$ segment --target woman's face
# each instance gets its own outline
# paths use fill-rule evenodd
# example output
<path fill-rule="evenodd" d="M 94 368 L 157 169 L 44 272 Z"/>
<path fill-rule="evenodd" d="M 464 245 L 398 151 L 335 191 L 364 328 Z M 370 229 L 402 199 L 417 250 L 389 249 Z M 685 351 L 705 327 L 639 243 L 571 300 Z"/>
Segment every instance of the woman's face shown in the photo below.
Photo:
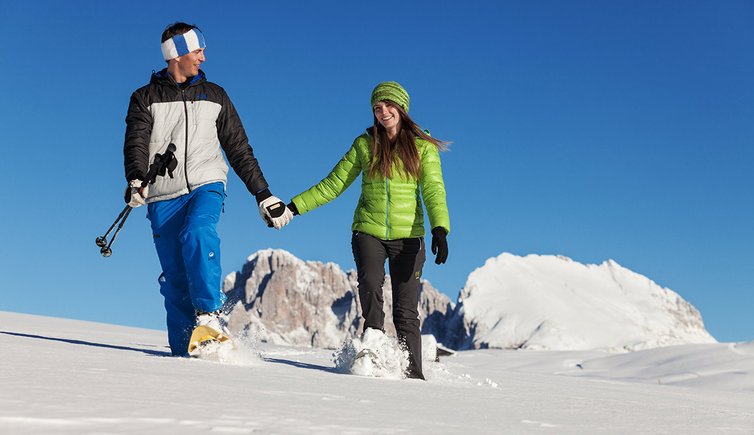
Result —
<path fill-rule="evenodd" d="M 379 101 L 373 106 L 374 115 L 380 124 L 388 131 L 396 131 L 400 125 L 401 120 L 399 111 L 392 103 L 385 101 Z"/>

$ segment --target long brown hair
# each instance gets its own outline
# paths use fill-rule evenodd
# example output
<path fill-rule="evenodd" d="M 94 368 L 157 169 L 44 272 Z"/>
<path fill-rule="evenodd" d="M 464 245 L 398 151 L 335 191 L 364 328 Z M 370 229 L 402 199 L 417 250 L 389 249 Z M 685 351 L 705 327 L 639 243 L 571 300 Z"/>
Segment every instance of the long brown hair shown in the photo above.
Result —
<path fill-rule="evenodd" d="M 369 172 L 369 177 L 375 177 L 378 173 L 386 178 L 392 178 L 394 174 L 392 174 L 393 159 L 398 158 L 397 170 L 406 175 L 418 179 L 421 172 L 420 156 L 415 142 L 418 137 L 433 144 L 441 151 L 447 150 L 449 143 L 437 139 L 430 136 L 397 104 L 386 100 L 387 104 L 397 109 L 400 115 L 400 129 L 393 141 L 389 140 L 386 130 L 373 115 L 373 125 L 371 130 L 372 142 L 372 157 Z"/>

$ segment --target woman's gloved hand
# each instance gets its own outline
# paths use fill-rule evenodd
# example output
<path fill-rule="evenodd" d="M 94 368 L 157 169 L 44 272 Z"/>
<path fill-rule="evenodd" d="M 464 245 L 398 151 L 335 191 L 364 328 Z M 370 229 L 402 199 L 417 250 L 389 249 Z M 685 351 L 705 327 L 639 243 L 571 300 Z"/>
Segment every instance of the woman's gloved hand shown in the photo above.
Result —
<path fill-rule="evenodd" d="M 444 228 L 439 226 L 432 229 L 432 236 L 431 249 L 433 254 L 436 254 L 435 264 L 443 264 L 447 261 L 448 253 L 447 234 Z"/>

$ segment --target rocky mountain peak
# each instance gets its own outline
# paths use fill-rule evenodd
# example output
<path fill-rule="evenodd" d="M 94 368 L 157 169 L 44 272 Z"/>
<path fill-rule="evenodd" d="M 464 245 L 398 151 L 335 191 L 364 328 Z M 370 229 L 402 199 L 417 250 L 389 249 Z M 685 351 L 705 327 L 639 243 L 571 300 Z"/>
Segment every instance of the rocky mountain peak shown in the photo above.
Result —
<path fill-rule="evenodd" d="M 328 348 L 336 348 L 347 338 L 360 334 L 362 323 L 355 271 L 344 272 L 337 264 L 301 260 L 286 251 L 268 249 L 259 251 L 251 255 L 241 270 L 227 276 L 224 283 L 224 290 L 230 302 L 229 327 L 236 332 L 242 331 L 263 340 L 278 344 L 301 345 Z M 449 298 L 436 290 L 426 281 L 422 281 L 420 288 L 420 318 L 424 327 L 423 332 L 440 336 L 444 335 L 448 316 L 454 307 Z M 388 334 L 395 334 L 392 318 L 392 298 L 389 278 L 387 275 L 384 292 L 386 320 L 385 329 Z"/>

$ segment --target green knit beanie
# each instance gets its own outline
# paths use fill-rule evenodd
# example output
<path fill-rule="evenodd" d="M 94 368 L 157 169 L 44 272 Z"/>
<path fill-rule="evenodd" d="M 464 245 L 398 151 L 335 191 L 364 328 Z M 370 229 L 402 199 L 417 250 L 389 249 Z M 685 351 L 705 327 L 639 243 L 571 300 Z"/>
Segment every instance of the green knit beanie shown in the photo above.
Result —
<path fill-rule="evenodd" d="M 409 103 L 410 99 L 408 94 L 404 88 L 397 82 L 390 81 L 380 83 L 373 89 L 371 96 L 371 102 L 372 108 L 378 101 L 388 100 L 397 104 L 407 113 L 409 112 Z"/>

